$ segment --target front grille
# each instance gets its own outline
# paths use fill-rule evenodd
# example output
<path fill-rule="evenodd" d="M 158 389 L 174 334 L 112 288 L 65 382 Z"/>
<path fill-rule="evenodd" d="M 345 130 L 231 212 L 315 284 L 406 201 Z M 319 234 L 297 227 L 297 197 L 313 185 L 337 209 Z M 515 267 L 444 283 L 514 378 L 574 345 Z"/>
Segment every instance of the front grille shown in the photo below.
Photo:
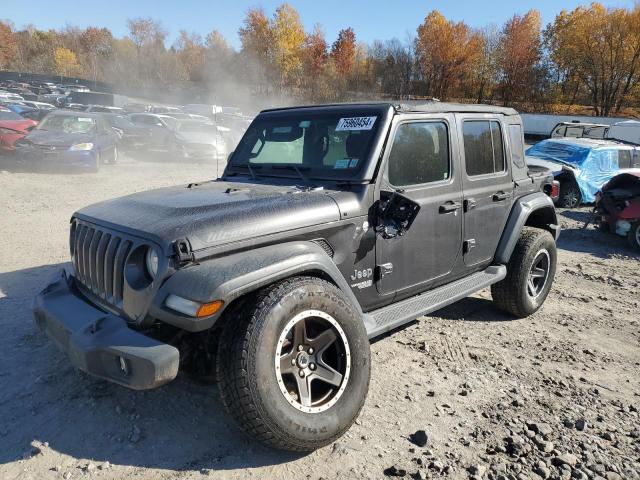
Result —
<path fill-rule="evenodd" d="M 73 242 L 73 264 L 77 280 L 88 290 L 110 304 L 122 309 L 124 274 L 125 262 L 131 250 L 133 242 L 112 231 L 106 230 L 90 224 L 76 220 L 76 224 Z"/>

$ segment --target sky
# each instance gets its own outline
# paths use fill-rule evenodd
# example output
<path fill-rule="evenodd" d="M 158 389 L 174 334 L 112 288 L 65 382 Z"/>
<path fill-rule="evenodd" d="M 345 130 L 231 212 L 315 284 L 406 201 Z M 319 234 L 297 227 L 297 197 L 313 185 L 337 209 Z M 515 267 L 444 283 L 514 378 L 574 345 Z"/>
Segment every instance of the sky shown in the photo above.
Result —
<path fill-rule="evenodd" d="M 66 25 L 108 27 L 116 37 L 127 35 L 126 19 L 138 17 L 150 17 L 160 22 L 169 33 L 167 44 L 172 44 L 181 29 L 205 35 L 214 29 L 219 30 L 233 47 L 238 48 L 240 44 L 237 32 L 249 8 L 261 6 L 270 17 L 282 1 L 260 0 L 247 1 L 243 0 L 220 1 L 216 0 L 57 0 L 30 0 L 26 1 L 0 0 L 0 19 L 11 21 L 19 29 L 30 23 L 41 29 L 58 29 Z M 540 11 L 544 25 L 552 21 L 557 13 L 563 9 L 571 10 L 590 1 L 566 0 L 506 1 L 476 0 L 415 1 L 405 0 L 289 0 L 298 11 L 306 30 L 311 31 L 315 23 L 321 23 L 328 42 L 332 43 L 340 29 L 352 26 L 358 41 L 369 42 L 397 38 L 403 41 L 413 37 L 417 28 L 429 11 L 436 9 L 449 19 L 465 22 L 473 27 L 481 27 L 491 23 L 501 25 L 515 13 L 523 14 L 532 7 Z M 614 7 L 633 7 L 634 0 L 602 0 L 603 5 Z"/>

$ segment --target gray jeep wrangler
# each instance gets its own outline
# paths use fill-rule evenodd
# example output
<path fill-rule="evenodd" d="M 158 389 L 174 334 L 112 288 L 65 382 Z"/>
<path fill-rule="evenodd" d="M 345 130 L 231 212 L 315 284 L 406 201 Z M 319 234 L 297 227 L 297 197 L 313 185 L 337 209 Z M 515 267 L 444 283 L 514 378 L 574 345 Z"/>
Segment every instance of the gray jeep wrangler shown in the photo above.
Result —
<path fill-rule="evenodd" d="M 351 426 L 364 404 L 370 380 L 370 339 L 490 286 L 495 306 L 518 318 L 530 315 L 541 307 L 550 290 L 556 267 L 556 240 L 559 230 L 553 203 L 544 192 L 553 177 L 543 172 L 529 172 L 525 163 L 521 119 L 515 110 L 481 105 L 457 105 L 435 102 L 422 105 L 396 105 L 388 103 L 349 104 L 275 109 L 261 112 L 246 131 L 219 179 L 139 193 L 86 207 L 73 215 L 70 226 L 71 273 L 63 272 L 37 296 L 34 311 L 36 324 L 68 355 L 73 365 L 90 374 L 133 389 L 153 389 L 173 380 L 180 369 L 216 377 L 224 406 L 246 432 L 255 439 L 284 450 L 310 451 L 336 440 Z"/>

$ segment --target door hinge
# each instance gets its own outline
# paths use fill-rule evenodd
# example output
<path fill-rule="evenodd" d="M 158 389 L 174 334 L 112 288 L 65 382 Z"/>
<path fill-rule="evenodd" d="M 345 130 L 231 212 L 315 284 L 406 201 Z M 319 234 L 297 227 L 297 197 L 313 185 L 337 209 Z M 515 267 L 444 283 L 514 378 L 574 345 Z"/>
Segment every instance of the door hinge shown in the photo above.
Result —
<path fill-rule="evenodd" d="M 476 240 L 474 239 L 468 239 L 463 241 L 463 254 L 465 254 L 469 253 L 472 249 L 476 247 Z"/>
<path fill-rule="evenodd" d="M 386 264 L 379 265 L 377 266 L 378 272 L 378 278 L 381 279 L 386 276 L 392 273 L 393 271 L 393 264 L 391 263 L 384 263 Z"/>

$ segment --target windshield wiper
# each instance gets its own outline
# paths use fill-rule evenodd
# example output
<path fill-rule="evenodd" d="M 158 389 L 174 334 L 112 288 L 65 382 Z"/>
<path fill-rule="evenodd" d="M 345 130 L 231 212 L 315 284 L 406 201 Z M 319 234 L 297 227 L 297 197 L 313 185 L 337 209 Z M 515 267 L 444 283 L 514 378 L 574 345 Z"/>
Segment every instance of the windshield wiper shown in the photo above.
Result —
<path fill-rule="evenodd" d="M 232 167 L 237 168 L 247 168 L 253 180 L 256 180 L 256 175 L 254 169 L 255 168 L 261 168 L 261 166 L 256 166 L 252 167 L 249 163 L 244 163 L 240 164 L 232 165 Z"/>
<path fill-rule="evenodd" d="M 272 165 L 273 170 L 274 169 L 279 169 L 294 170 L 298 175 L 304 182 L 308 182 L 310 180 L 302 173 L 302 169 L 296 165 Z M 308 167 L 302 167 L 306 170 L 310 170 L 310 168 Z"/>

